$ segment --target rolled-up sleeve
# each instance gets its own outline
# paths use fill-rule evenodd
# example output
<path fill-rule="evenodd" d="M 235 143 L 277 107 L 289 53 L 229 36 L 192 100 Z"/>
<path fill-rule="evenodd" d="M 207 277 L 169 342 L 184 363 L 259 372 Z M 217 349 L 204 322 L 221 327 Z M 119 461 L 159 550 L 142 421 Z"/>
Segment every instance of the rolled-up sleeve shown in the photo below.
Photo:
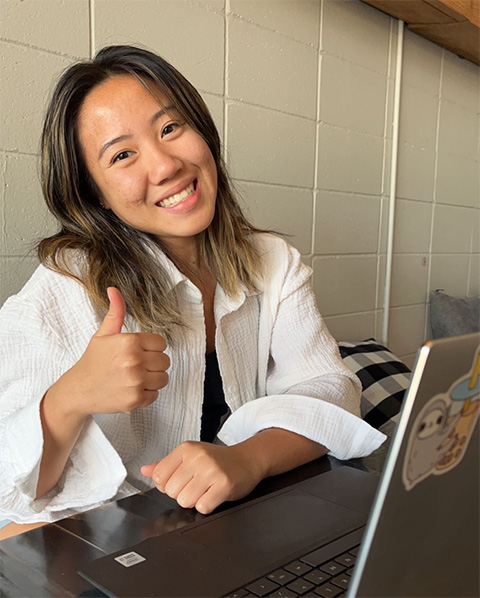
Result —
<path fill-rule="evenodd" d="M 318 310 L 310 281 L 311 269 L 303 264 L 297 251 L 281 241 L 276 243 L 275 251 L 279 255 L 269 258 L 285 265 L 282 275 L 266 282 L 272 285 L 265 288 L 262 308 L 269 320 L 269 324 L 260 323 L 259 351 L 260 363 L 263 348 L 261 344 L 268 344 L 269 353 L 264 385 L 265 395 L 240 407 L 226 421 L 219 434 L 219 439 L 226 444 L 237 443 L 268 427 L 279 427 L 305 436 L 325 446 L 333 456 L 342 459 L 366 456 L 378 448 L 386 437 L 359 418 L 361 387 L 359 380 L 345 365 L 339 354 L 338 346 L 328 330 Z M 272 271 L 279 266 L 271 263 L 268 268 Z"/>

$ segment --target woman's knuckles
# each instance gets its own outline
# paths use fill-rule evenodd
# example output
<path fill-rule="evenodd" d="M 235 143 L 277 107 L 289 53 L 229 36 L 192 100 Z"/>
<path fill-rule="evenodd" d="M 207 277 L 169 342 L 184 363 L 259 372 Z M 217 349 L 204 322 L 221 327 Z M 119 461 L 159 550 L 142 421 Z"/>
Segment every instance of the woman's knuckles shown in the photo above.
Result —
<path fill-rule="evenodd" d="M 161 474 L 154 470 L 152 477 L 152 480 L 155 485 L 157 489 L 163 493 L 166 493 L 166 486 L 164 478 Z"/>
<path fill-rule="evenodd" d="M 126 386 L 135 389 L 143 389 L 147 380 L 147 372 L 140 366 L 134 366 L 130 367 L 124 367 L 123 379 Z"/>
<path fill-rule="evenodd" d="M 127 375 L 134 377 L 135 375 L 143 373 L 144 369 L 140 356 L 134 355 L 127 355 L 122 357 L 122 359 L 118 361 L 117 368 L 118 370 L 122 370 L 127 373 Z"/>
<path fill-rule="evenodd" d="M 126 333 L 120 334 L 115 337 L 114 342 L 125 351 L 138 351 L 142 350 L 142 342 L 141 335 L 137 333 Z"/>
<path fill-rule="evenodd" d="M 200 448 L 201 443 L 197 441 L 194 441 L 188 440 L 181 443 L 176 450 L 180 450 L 183 452 L 188 454 L 188 453 Z"/>

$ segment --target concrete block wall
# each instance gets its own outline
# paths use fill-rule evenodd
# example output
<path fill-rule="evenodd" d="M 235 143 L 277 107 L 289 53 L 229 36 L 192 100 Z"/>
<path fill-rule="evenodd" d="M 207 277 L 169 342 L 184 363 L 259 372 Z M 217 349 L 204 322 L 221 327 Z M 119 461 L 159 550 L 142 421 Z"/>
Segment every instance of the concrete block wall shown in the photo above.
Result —
<path fill-rule="evenodd" d="M 44 104 L 53 79 L 69 64 L 111 43 L 137 43 L 161 53 L 192 81 L 204 96 L 223 138 L 226 158 L 246 207 L 257 225 L 286 232 L 314 271 L 313 283 L 321 311 L 337 340 L 381 337 L 385 277 L 397 34 L 397 21 L 356 0 L 0 0 L 0 228 L 0 303 L 20 288 L 37 264 L 30 250 L 33 242 L 56 227 L 45 211 L 38 182 L 38 144 Z M 480 294 L 479 105 L 479 68 L 407 31 L 404 39 L 393 265 L 388 345 L 410 364 L 420 343 L 428 336 L 428 299 L 430 291 L 439 287 L 456 296 Z"/>

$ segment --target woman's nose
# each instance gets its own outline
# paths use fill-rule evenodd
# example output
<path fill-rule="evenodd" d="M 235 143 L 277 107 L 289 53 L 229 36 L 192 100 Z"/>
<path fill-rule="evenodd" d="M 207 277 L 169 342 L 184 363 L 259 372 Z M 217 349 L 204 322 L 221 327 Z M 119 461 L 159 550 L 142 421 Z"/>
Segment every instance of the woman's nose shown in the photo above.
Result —
<path fill-rule="evenodd" d="M 163 148 L 155 147 L 150 150 L 146 159 L 149 182 L 154 185 L 159 185 L 173 178 L 182 167 L 182 163 L 179 158 L 168 151 L 165 151 Z"/>

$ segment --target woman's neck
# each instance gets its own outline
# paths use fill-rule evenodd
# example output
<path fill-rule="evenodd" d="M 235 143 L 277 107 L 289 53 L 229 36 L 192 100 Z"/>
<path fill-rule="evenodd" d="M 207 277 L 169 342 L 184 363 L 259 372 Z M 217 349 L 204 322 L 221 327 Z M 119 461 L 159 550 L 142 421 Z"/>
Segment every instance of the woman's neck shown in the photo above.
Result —
<path fill-rule="evenodd" d="M 190 237 L 190 238 L 170 240 L 160 239 L 162 244 L 166 249 L 169 256 L 175 264 L 183 264 L 187 267 L 193 267 L 197 264 L 199 264 L 200 259 L 199 243 L 197 237 Z"/>

